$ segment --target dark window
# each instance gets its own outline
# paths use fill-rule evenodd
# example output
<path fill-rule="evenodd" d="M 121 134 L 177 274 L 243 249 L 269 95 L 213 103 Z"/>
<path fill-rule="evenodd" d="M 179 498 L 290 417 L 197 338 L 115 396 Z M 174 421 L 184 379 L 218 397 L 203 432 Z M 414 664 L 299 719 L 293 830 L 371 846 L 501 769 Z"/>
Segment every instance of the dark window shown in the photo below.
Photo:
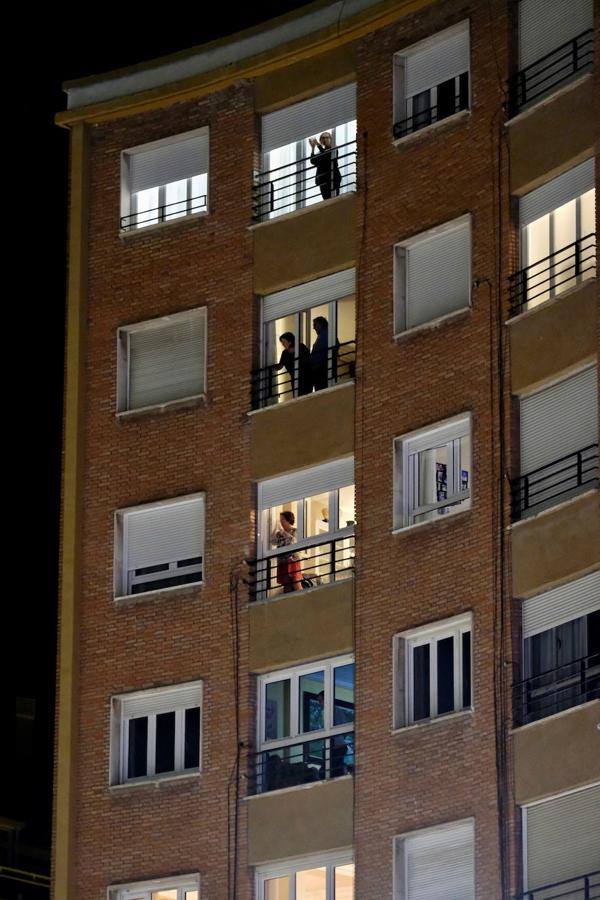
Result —
<path fill-rule="evenodd" d="M 430 90 L 425 90 L 413 96 L 413 101 L 412 114 L 413 118 L 412 125 L 412 130 L 417 130 L 425 127 L 431 124 L 432 120 L 431 109 Z M 409 131 L 411 130 L 409 122 Z"/>
<path fill-rule="evenodd" d="M 200 707 L 195 707 L 185 710 L 184 762 L 184 769 L 199 768 L 200 748 Z"/>
<path fill-rule="evenodd" d="M 168 712 L 156 715 L 156 759 L 155 770 L 157 774 L 165 772 L 172 772 L 175 768 L 175 712 Z"/>
<path fill-rule="evenodd" d="M 471 703 L 471 635 L 469 631 L 462 634 L 462 704 L 463 708 L 470 707 Z"/>
<path fill-rule="evenodd" d="M 430 647 L 428 643 L 414 648 L 413 653 L 414 679 L 413 717 L 415 721 L 430 717 Z"/>
<path fill-rule="evenodd" d="M 451 78 L 438 86 L 437 91 L 437 119 L 439 120 L 447 117 L 453 115 L 457 107 L 456 89 L 455 78 Z"/>
<path fill-rule="evenodd" d="M 437 684 L 438 704 L 437 713 L 440 715 L 454 710 L 454 637 L 448 637 L 437 642 Z"/>
<path fill-rule="evenodd" d="M 128 778 L 142 777 L 147 774 L 147 751 L 148 721 L 147 717 L 129 719 L 128 768 Z"/>

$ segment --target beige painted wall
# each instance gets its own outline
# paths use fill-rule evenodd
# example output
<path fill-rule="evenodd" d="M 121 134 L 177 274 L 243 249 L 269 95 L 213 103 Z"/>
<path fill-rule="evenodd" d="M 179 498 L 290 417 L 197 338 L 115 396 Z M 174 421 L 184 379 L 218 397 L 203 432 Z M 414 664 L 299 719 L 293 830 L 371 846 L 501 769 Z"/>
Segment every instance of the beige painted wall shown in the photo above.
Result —
<path fill-rule="evenodd" d="M 328 201 L 258 226 L 254 229 L 254 289 L 256 294 L 263 295 L 355 265 L 355 225 L 356 193 L 350 193 Z"/>
<path fill-rule="evenodd" d="M 322 93 L 355 78 L 354 45 L 343 45 L 329 51 L 327 55 L 318 59 L 306 59 L 286 68 L 284 78 L 278 70 L 258 78 L 254 82 L 255 107 L 257 112 L 263 112 L 294 103 L 309 96 Z"/>
<path fill-rule="evenodd" d="M 528 315 L 512 320 L 509 324 L 511 364 L 512 393 L 517 394 L 558 376 L 593 359 L 597 352 L 597 285 L 595 280 L 590 280 L 580 287 L 567 294 L 545 304 Z"/>
<path fill-rule="evenodd" d="M 353 777 L 346 776 L 342 778 L 255 797 L 247 801 L 248 815 L 248 861 L 250 865 L 348 846 L 353 844 Z"/>
<path fill-rule="evenodd" d="M 600 700 L 596 700 L 562 714 L 539 721 L 516 732 L 513 737 L 515 772 L 515 801 L 520 804 L 539 799 L 596 781 L 600 780 L 600 732 L 597 727 L 600 720 Z"/>
<path fill-rule="evenodd" d="M 592 155 L 594 146 L 594 116 L 590 113 L 595 107 L 592 75 L 588 75 L 567 91 L 550 98 L 536 107 L 532 111 L 508 126 L 511 160 L 511 193 L 521 195 L 535 188 Z"/>
<path fill-rule="evenodd" d="M 251 477 L 256 480 L 274 476 L 299 468 L 317 464 L 353 453 L 354 449 L 354 385 L 350 383 L 329 390 L 320 392 L 251 415 Z"/>
<path fill-rule="evenodd" d="M 515 597 L 526 597 L 597 568 L 600 558 L 600 495 L 598 491 L 593 491 L 571 501 L 518 524 L 512 528 L 512 552 L 513 592 Z"/>
<path fill-rule="evenodd" d="M 268 601 L 249 605 L 249 669 L 254 672 L 263 672 L 298 663 L 348 652 L 353 649 L 352 612 L 353 581 L 349 579 L 342 582 L 317 588 L 292 595 L 288 594 Z"/>

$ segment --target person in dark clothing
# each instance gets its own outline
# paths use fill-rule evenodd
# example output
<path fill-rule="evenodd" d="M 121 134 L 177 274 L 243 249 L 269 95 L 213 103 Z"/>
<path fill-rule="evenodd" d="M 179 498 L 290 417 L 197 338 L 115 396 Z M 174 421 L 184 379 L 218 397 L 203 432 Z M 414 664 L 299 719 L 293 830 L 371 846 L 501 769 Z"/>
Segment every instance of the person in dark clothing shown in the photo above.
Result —
<path fill-rule="evenodd" d="M 342 179 L 337 160 L 337 152 L 332 146 L 332 138 L 330 132 L 325 132 L 320 135 L 319 142 L 314 138 L 310 138 L 311 152 L 310 162 L 317 168 L 315 183 L 320 189 L 322 196 L 325 200 L 338 195 Z"/>
<path fill-rule="evenodd" d="M 322 316 L 317 316 L 312 323 L 317 336 L 310 353 L 310 364 L 313 388 L 317 391 L 328 387 L 328 350 L 329 346 L 328 335 L 328 322 L 326 318 Z"/>
<path fill-rule="evenodd" d="M 284 367 L 290 376 L 292 386 L 296 388 L 296 376 L 295 361 L 296 357 L 295 348 L 295 335 L 289 331 L 280 336 L 279 340 L 283 348 L 280 358 L 278 363 L 273 366 L 274 371 L 279 371 Z M 310 353 L 306 345 L 300 342 L 299 348 L 297 393 L 300 396 L 310 393 L 312 389 L 312 385 L 310 363 Z"/>

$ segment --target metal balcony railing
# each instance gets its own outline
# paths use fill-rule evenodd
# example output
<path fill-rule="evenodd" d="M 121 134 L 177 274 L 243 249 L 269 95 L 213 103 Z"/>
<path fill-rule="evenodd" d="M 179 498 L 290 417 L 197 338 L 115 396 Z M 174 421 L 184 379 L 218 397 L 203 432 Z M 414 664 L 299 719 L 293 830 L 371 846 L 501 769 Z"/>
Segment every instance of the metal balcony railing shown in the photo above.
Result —
<path fill-rule="evenodd" d="M 293 740 L 285 745 L 263 750 L 249 757 L 248 784 L 248 794 L 258 794 L 313 782 L 334 779 L 354 772 L 354 732 L 346 730 L 326 735 L 315 734 L 301 741 Z"/>
<path fill-rule="evenodd" d="M 311 205 L 324 199 L 355 190 L 357 182 L 356 168 L 357 144 L 355 140 L 332 148 L 332 157 L 337 163 L 341 180 L 338 190 L 335 181 L 335 168 L 331 167 L 331 184 L 323 184 L 323 191 L 315 181 L 317 169 L 311 162 L 310 156 L 295 161 L 257 175 L 253 188 L 253 221 L 259 222 L 273 216 Z"/>
<path fill-rule="evenodd" d="M 426 127 L 443 120 L 461 111 L 469 108 L 468 90 L 466 94 L 462 93 L 454 94 L 453 103 L 448 103 L 432 105 L 416 112 L 404 119 L 393 124 L 393 137 L 397 140 Z"/>
<path fill-rule="evenodd" d="M 522 269 L 509 277 L 510 316 L 514 316 L 559 294 L 596 275 L 596 233 L 590 233 L 533 264 Z"/>
<path fill-rule="evenodd" d="M 252 409 L 259 409 L 300 396 L 304 396 L 344 381 L 352 380 L 355 376 L 356 356 L 356 341 L 349 341 L 327 349 L 327 359 L 317 368 L 312 367 L 309 359 L 296 359 L 296 366 L 293 376 L 284 369 L 280 370 L 276 364 L 255 370 L 251 374 L 251 399 Z"/>
<path fill-rule="evenodd" d="M 582 704 L 600 697 L 600 652 L 564 664 L 552 670 L 535 675 L 513 685 L 513 706 L 515 727 L 519 727 Z"/>
<path fill-rule="evenodd" d="M 587 874 L 563 881 L 553 883 L 530 890 L 518 895 L 514 900 L 600 900 L 600 869 Z"/>
<path fill-rule="evenodd" d="M 582 490 L 597 487 L 599 482 L 598 453 L 598 442 L 584 448 L 521 476 L 513 481 L 511 485 L 513 522 L 525 517 L 530 511 L 538 512 L 565 499 L 570 495 L 574 495 Z"/>
<path fill-rule="evenodd" d="M 126 216 L 122 216 L 120 220 L 120 231 L 129 231 L 139 229 L 152 225 L 184 217 L 191 214 L 207 210 L 207 195 L 201 195 L 196 197 L 161 205 L 151 209 L 137 212 Z"/>
<path fill-rule="evenodd" d="M 509 98 L 509 116 L 514 116 L 527 105 L 539 100 L 575 76 L 590 70 L 593 64 L 594 56 L 593 29 L 589 29 L 565 43 L 515 74 L 508 80 Z"/>
<path fill-rule="evenodd" d="M 301 543 L 278 549 L 266 557 L 248 562 L 249 572 L 248 578 L 249 592 L 249 600 L 265 599 L 279 593 L 287 593 L 350 578 L 354 569 L 354 535 L 351 527 L 343 532 L 311 543 Z M 300 570 L 295 578 L 290 581 L 286 574 L 286 562 L 292 552 L 300 559 Z M 288 580 L 287 584 L 281 583 Z"/>

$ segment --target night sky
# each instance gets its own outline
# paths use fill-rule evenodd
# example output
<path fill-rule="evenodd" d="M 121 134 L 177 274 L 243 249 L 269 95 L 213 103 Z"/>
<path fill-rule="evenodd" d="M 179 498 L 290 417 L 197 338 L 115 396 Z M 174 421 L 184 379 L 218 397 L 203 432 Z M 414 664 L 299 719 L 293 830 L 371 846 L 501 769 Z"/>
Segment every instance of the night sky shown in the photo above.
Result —
<path fill-rule="evenodd" d="M 9 487 L 11 516 L 5 518 L 12 552 L 4 560 L 10 567 L 12 589 L 3 591 L 9 614 L 3 657 L 9 660 L 8 647 L 13 648 L 2 693 L 4 707 L 0 723 L 3 749 L 12 757 L 1 769 L 6 782 L 0 795 L 0 815 L 27 823 L 22 843 L 49 846 L 54 712 L 58 555 L 67 222 L 66 217 L 68 132 L 54 125 L 54 114 L 66 106 L 61 82 L 126 66 L 209 41 L 308 4 L 281 0 L 257 0 L 243 8 L 223 4 L 169 5 L 167 15 L 155 6 L 142 15 L 133 7 L 128 21 L 125 6 L 86 8 L 78 7 L 76 14 L 61 7 L 62 20 L 42 21 L 31 8 L 23 7 L 16 30 L 6 31 L 6 40 L 18 48 L 9 74 L 5 74 L 5 144 L 8 161 L 4 221 L 11 245 L 4 267 L 13 276 L 5 281 L 4 306 L 8 311 L 12 349 L 4 393 L 5 457 L 11 464 L 5 470 Z M 15 717 L 16 697 L 35 699 L 34 724 Z M 92 12 L 105 18 L 90 20 Z M 26 733 L 33 726 L 32 740 Z"/>

